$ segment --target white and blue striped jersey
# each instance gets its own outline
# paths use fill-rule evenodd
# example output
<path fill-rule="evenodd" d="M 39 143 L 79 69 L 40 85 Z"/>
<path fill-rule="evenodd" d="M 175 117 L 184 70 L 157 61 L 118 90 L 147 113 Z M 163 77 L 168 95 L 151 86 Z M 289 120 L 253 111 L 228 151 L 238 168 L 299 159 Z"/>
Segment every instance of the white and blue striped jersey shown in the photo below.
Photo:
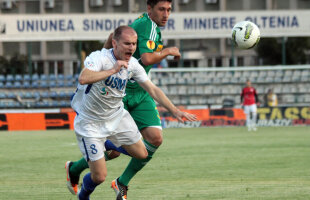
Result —
<path fill-rule="evenodd" d="M 99 121 L 111 119 L 120 114 L 122 114 L 123 108 L 123 104 L 122 99 L 125 95 L 125 90 L 129 79 L 134 78 L 138 82 L 145 82 L 149 79 L 144 69 L 133 56 L 129 62 L 128 69 L 123 68 L 117 73 L 112 75 L 105 79 L 92 84 L 82 85 L 78 84 L 77 90 L 75 94 L 72 99 L 71 105 L 73 109 L 77 112 L 77 115 L 85 120 L 94 121 Z M 103 49 L 100 51 L 96 51 L 92 53 L 85 59 L 84 64 L 86 68 L 93 71 L 97 71 L 108 70 L 113 68 L 116 61 L 113 51 L 113 49 Z"/>

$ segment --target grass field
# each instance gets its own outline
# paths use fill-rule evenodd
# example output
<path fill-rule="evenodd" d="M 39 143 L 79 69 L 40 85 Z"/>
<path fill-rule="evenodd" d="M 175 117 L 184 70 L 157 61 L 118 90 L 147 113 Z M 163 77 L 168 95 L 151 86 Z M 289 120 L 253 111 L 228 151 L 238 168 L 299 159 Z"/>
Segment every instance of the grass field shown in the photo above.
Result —
<path fill-rule="evenodd" d="M 217 199 L 236 200 L 246 199 L 251 200 L 261 199 L 266 200 L 285 200 L 310 199 L 310 127 L 295 127 L 261 128 L 256 132 L 248 132 L 243 128 L 206 128 L 184 129 L 164 129 L 164 142 L 153 159 L 132 181 L 129 188 L 128 200 L 213 200 Z M 67 160 L 76 160 L 80 158 L 80 152 L 77 146 L 74 133 L 67 131 L 10 132 L 0 132 L 0 200 L 7 200 L 27 199 L 31 200 L 46 199 L 52 200 L 77 199 L 69 193 L 65 184 L 65 174 L 64 165 Z M 126 156 L 108 162 L 108 176 L 106 182 L 97 188 L 92 196 L 92 200 L 115 200 L 114 192 L 109 188 L 111 180 L 120 175 L 130 159 Z"/>

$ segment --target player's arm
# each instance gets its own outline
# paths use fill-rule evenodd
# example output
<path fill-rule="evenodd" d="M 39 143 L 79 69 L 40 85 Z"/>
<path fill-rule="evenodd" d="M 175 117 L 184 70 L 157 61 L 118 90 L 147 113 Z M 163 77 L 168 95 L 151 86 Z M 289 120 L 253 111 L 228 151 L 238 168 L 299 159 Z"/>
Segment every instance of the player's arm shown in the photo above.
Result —
<path fill-rule="evenodd" d="M 194 121 L 196 120 L 196 116 L 192 114 L 180 111 L 179 109 L 174 106 L 174 105 L 163 92 L 161 89 L 156 86 L 149 80 L 146 81 L 141 83 L 142 82 L 139 83 L 141 87 L 147 91 L 156 101 L 167 109 L 178 121 L 183 122 L 183 117 L 190 121 Z"/>
<path fill-rule="evenodd" d="M 158 52 L 144 53 L 141 55 L 141 60 L 144 65 L 150 65 L 158 63 L 169 55 L 174 56 L 175 59 L 179 59 L 181 56 L 181 55 L 178 48 L 176 47 L 168 47 L 170 48 L 166 48 L 161 51 Z"/>
<path fill-rule="evenodd" d="M 79 79 L 79 83 L 82 85 L 87 84 L 91 84 L 107 78 L 108 77 L 114 74 L 119 72 L 122 67 L 128 68 L 128 65 L 126 61 L 118 60 L 111 69 L 108 70 L 96 71 L 91 70 L 86 67 L 84 68 L 80 74 Z"/>
<path fill-rule="evenodd" d="M 241 104 L 243 101 L 244 93 L 244 89 L 243 89 L 241 94 L 240 96 Z"/>
<path fill-rule="evenodd" d="M 104 48 L 108 49 L 113 48 L 112 43 L 112 41 L 113 33 L 111 33 L 108 38 L 104 44 Z"/>
<path fill-rule="evenodd" d="M 254 88 L 254 95 L 256 104 L 260 105 L 258 104 L 260 104 L 258 96 L 256 90 Z"/>

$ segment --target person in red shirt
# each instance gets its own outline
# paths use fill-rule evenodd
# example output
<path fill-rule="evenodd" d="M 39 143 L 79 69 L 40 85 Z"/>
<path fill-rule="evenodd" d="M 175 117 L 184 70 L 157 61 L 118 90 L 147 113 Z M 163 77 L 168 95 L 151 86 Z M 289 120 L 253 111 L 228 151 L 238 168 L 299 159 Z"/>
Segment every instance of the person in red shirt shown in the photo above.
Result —
<path fill-rule="evenodd" d="M 246 83 L 246 88 L 245 86 L 242 90 L 241 97 L 241 101 L 244 108 L 244 112 L 246 115 L 246 124 L 248 128 L 249 131 L 253 130 L 255 131 L 257 130 L 256 126 L 257 112 L 257 105 L 259 105 L 259 101 L 258 98 L 257 93 L 254 87 L 252 87 L 250 80 L 247 80 Z"/>

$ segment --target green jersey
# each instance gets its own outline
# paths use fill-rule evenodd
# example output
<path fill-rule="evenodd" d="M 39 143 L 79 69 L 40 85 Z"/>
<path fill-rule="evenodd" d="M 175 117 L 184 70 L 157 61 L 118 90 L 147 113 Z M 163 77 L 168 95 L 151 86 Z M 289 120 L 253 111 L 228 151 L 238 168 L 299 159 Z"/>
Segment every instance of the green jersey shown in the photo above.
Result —
<path fill-rule="evenodd" d="M 156 51 L 161 51 L 163 48 L 163 46 L 160 29 L 155 22 L 150 19 L 147 13 L 143 13 L 140 17 L 135 20 L 130 26 L 131 27 L 137 32 L 138 38 L 137 44 L 137 48 L 133 56 L 137 59 L 138 59 L 140 63 L 144 68 L 147 74 L 148 74 L 153 65 L 144 65 L 141 61 L 141 55 L 144 53 L 152 53 Z M 137 83 L 133 81 L 129 81 L 126 89 L 136 89 L 141 88 Z"/>

